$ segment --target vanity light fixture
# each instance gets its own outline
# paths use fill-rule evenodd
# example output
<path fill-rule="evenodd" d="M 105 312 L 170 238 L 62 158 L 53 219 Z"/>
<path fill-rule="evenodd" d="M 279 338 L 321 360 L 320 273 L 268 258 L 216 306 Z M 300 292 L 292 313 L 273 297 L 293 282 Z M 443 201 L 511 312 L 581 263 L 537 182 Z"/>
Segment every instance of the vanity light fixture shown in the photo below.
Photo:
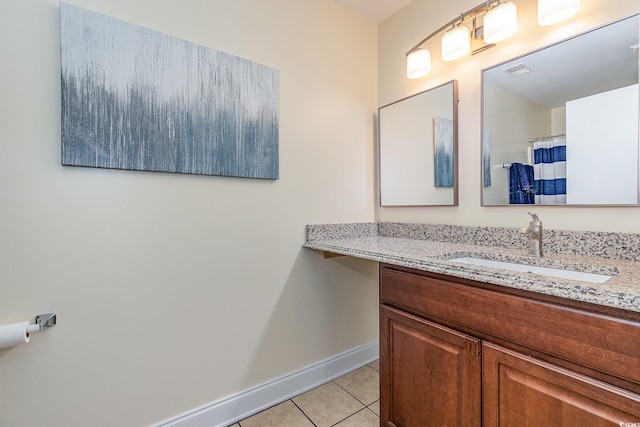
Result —
<path fill-rule="evenodd" d="M 425 38 L 407 52 L 407 77 L 412 80 L 426 76 L 431 70 L 431 52 L 422 46 L 436 36 L 444 32 L 441 41 L 441 54 L 444 61 L 453 61 L 469 54 L 475 54 L 494 45 L 512 36 L 517 30 L 517 7 L 512 1 L 503 3 L 499 0 L 488 0 L 457 17 L 441 27 Z M 538 0 L 538 21 L 541 26 L 551 25 L 569 18 L 580 10 L 580 0 Z M 480 48 L 472 49 L 471 36 L 476 40 L 483 39 L 484 44 Z M 467 25 L 470 20 L 471 24 Z"/>
<path fill-rule="evenodd" d="M 500 0 L 488 0 L 447 23 L 420 42 L 406 53 L 407 59 L 407 78 L 414 79 L 427 75 L 430 70 L 430 51 L 421 47 L 429 40 L 447 30 L 442 36 L 441 45 L 441 53 L 443 61 L 454 61 L 470 53 L 475 53 L 488 47 L 494 43 L 505 39 L 512 35 L 517 29 L 515 5 L 510 2 L 502 4 Z M 485 46 L 472 52 L 471 45 L 471 36 L 478 40 L 484 32 L 485 41 L 489 46 Z M 478 19 L 484 14 L 485 28 L 478 26 Z M 486 25 L 487 17 L 489 21 L 489 41 L 487 40 Z M 472 21 L 469 26 L 468 21 Z"/>
<path fill-rule="evenodd" d="M 426 76 L 431 70 L 431 52 L 427 49 L 419 49 L 412 52 L 407 55 L 407 78 L 412 79 L 417 79 Z"/>
<path fill-rule="evenodd" d="M 549 26 L 565 20 L 576 14 L 580 9 L 580 0 L 538 0 L 538 22 L 540 26 Z"/>
<path fill-rule="evenodd" d="M 441 43 L 442 59 L 447 62 L 456 60 L 470 53 L 471 49 L 469 29 L 461 23 L 460 25 L 454 27 L 448 31 L 442 36 Z"/>
<path fill-rule="evenodd" d="M 486 44 L 494 44 L 502 41 L 512 36 L 517 30 L 517 9 L 515 4 L 511 2 L 503 3 L 498 2 L 498 5 L 488 10 L 484 17 L 484 24 L 483 37 Z"/>

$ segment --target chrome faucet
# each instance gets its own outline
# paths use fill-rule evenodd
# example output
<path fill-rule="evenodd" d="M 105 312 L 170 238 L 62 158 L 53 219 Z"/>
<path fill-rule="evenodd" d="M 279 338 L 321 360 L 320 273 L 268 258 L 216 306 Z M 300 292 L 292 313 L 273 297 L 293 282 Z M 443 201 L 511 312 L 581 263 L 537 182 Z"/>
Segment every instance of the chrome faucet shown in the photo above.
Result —
<path fill-rule="evenodd" d="M 532 212 L 527 213 L 532 216 L 532 221 L 530 222 L 528 227 L 524 227 L 520 229 L 520 232 L 526 234 L 529 240 L 528 253 L 530 255 L 538 257 L 543 257 L 542 242 L 542 223 L 539 219 L 536 213 Z"/>

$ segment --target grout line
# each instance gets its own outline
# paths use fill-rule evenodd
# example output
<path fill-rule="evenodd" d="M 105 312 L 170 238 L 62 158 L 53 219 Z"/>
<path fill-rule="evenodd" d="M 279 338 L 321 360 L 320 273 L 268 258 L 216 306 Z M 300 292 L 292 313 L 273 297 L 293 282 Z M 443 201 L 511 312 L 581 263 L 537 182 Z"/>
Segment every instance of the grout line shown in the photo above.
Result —
<path fill-rule="evenodd" d="M 334 380 L 333 382 L 339 387 L 346 392 L 352 397 L 356 400 L 366 408 L 367 406 L 367 404 L 366 404 L 359 399 L 353 394 L 343 387 L 338 383 Z M 356 413 L 359 412 L 358 410 Z"/>
<path fill-rule="evenodd" d="M 377 414 L 372 410 L 368 407 L 364 408 L 368 410 L 371 412 L 371 413 L 379 419 L 379 415 Z"/>
<path fill-rule="evenodd" d="M 344 418 L 331 425 L 331 427 L 333 427 L 348 419 L 354 415 L 361 411 L 362 410 L 360 410 L 356 412 L 352 414 L 351 414 Z"/>
<path fill-rule="evenodd" d="M 333 382 L 353 397 L 360 403 L 366 407 L 367 407 L 372 404 L 379 400 L 380 399 L 378 399 L 370 404 L 369 405 L 365 403 L 359 399 L 354 395 L 335 381 L 340 378 L 336 378 L 336 380 L 333 380 Z M 375 369 L 367 365 L 362 366 L 366 366 L 371 369 L 375 372 L 379 374 L 379 371 L 375 370 Z M 343 376 L 345 376 L 351 373 L 348 373 Z"/>
<path fill-rule="evenodd" d="M 337 422 L 330 427 L 334 427 L 336 426 L 342 422 L 350 418 L 363 411 L 368 410 L 368 409 L 365 405 L 365 407 L 359 410 L 343 419 Z M 371 412 L 377 417 L 379 418 L 373 411 L 369 411 Z"/>
<path fill-rule="evenodd" d="M 379 402 L 379 399 L 375 401 L 370 405 L 366 407 L 366 408 L 372 412 L 376 417 L 380 418 L 380 415 L 371 409 L 371 405 L 372 406 L 377 402 Z"/>
<path fill-rule="evenodd" d="M 333 380 L 332 380 L 325 384 L 331 382 L 338 386 L 339 388 L 343 390 L 361 404 L 364 407 L 360 409 L 335 423 L 330 427 L 333 427 L 342 422 L 346 420 L 364 410 L 368 410 L 374 414 L 375 416 L 379 418 L 379 415 L 369 408 L 373 405 L 380 400 L 378 399 L 368 405 L 359 399 L 353 394 L 336 382 L 336 379 L 341 378 L 339 377 Z M 293 400 L 293 398 L 288 399 L 311 423 L 315 427 L 319 427 Z M 377 370 L 368 364 L 366 364 L 357 369 L 360 369 L 365 366 L 379 374 L 379 370 Z M 239 420 L 237 424 L 241 427 L 244 420 Z M 262 411 L 258 413 L 266 412 L 274 406 L 265 409 Z M 356 370 L 350 372 L 343 375 L 345 376 Z M 231 427 L 236 424 L 235 423 L 228 427 Z"/>
<path fill-rule="evenodd" d="M 297 405 L 293 400 L 294 399 L 290 399 L 290 400 L 303 414 L 313 425 L 313 426 L 318 427 L 315 423 L 304 411 L 304 410 Z"/>

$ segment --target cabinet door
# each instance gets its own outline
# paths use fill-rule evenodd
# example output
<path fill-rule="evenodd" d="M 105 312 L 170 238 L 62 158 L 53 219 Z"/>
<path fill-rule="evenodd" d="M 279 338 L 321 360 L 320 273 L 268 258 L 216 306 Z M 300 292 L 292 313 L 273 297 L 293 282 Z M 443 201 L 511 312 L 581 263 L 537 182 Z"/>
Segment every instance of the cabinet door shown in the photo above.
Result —
<path fill-rule="evenodd" d="M 482 352 L 483 386 L 483 426 L 492 427 L 528 426 L 563 427 L 587 426 L 592 427 L 630 425 L 640 425 L 640 395 L 635 394 L 542 361 L 487 343 L 483 343 Z"/>
<path fill-rule="evenodd" d="M 387 306 L 381 305 L 380 316 L 381 425 L 388 427 L 459 427 L 480 425 L 480 341 L 476 339 Z"/>

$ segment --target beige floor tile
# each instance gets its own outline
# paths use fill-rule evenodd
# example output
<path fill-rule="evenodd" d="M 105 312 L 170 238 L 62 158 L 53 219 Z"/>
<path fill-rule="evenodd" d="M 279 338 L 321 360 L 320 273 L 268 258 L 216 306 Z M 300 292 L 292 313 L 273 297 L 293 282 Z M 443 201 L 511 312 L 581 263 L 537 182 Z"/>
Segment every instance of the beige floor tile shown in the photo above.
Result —
<path fill-rule="evenodd" d="M 335 382 L 345 389 L 359 400 L 366 405 L 369 405 L 379 399 L 379 376 L 378 372 L 369 366 L 364 366 L 356 370 L 336 379 Z"/>
<path fill-rule="evenodd" d="M 290 399 L 278 405 L 268 409 L 242 421 L 239 423 L 241 427 L 280 427 L 284 426 L 291 427 L 313 427 L 313 424 L 309 420 Z"/>
<path fill-rule="evenodd" d="M 364 408 L 362 404 L 339 386 L 333 382 L 330 382 L 291 399 L 318 427 L 329 427 Z M 243 423 L 240 424 L 245 427 Z"/>
<path fill-rule="evenodd" d="M 237 424 L 234 424 L 228 427 L 240 427 L 240 424 L 236 423 Z"/>
<path fill-rule="evenodd" d="M 368 409 L 364 409 L 348 418 L 340 423 L 336 424 L 336 427 L 380 427 L 380 422 L 379 417 Z"/>
<path fill-rule="evenodd" d="M 377 415 L 380 416 L 380 402 L 379 400 L 368 406 L 368 408 L 372 411 Z"/>
<path fill-rule="evenodd" d="M 369 363 L 368 366 L 372 367 L 374 369 L 379 372 L 379 360 L 376 360 L 376 361 Z"/>

